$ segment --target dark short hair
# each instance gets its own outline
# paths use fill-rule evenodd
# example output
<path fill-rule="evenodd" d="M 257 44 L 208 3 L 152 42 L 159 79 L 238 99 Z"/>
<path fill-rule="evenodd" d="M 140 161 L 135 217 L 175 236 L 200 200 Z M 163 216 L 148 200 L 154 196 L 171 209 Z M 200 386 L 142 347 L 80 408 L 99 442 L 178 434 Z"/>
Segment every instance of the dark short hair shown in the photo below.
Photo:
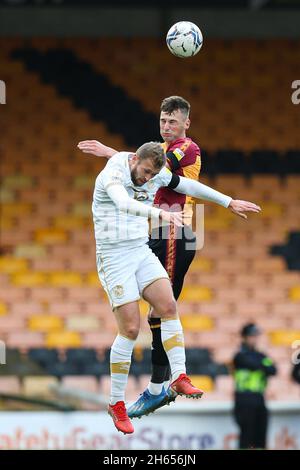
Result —
<path fill-rule="evenodd" d="M 241 331 L 241 336 L 243 337 L 256 336 L 260 334 L 261 332 L 261 330 L 253 323 L 249 323 L 245 325 L 244 326 Z"/>
<path fill-rule="evenodd" d="M 189 116 L 190 110 L 191 107 L 189 102 L 183 98 L 179 96 L 171 96 L 164 99 L 161 104 L 161 111 L 166 113 L 171 114 L 175 111 L 180 110 L 187 117 Z"/>
<path fill-rule="evenodd" d="M 165 153 L 162 146 L 159 142 L 149 142 L 142 145 L 142 146 L 137 149 L 136 154 L 139 158 L 139 160 L 142 160 L 149 159 L 152 161 L 154 168 L 159 169 L 160 169 L 164 166 L 166 162 L 166 158 Z"/>

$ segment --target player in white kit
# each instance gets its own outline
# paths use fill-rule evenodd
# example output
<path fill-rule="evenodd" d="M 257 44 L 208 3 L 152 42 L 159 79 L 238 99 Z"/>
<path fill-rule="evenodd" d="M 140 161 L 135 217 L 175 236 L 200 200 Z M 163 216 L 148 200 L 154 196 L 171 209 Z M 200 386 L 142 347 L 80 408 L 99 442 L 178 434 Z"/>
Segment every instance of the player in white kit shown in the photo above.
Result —
<path fill-rule="evenodd" d="M 135 154 L 120 152 L 110 159 L 105 168 L 97 177 L 95 187 L 92 206 L 95 231 L 97 266 L 100 280 L 108 296 L 118 324 L 119 332 L 111 348 L 111 397 L 108 411 L 112 417 L 116 428 L 126 434 L 135 431 L 127 414 L 125 404 L 125 391 L 134 344 L 139 332 L 140 316 L 138 301 L 141 296 L 159 313 L 162 320 L 162 342 L 170 363 L 172 378 L 170 387 L 177 393 L 189 397 L 200 398 L 203 392 L 192 385 L 186 374 L 184 342 L 182 328 L 177 312 L 170 281 L 166 271 L 158 259 L 147 245 L 148 237 L 148 219 L 169 222 L 182 227 L 182 213 L 165 211 L 151 206 L 156 192 L 161 186 L 167 186 L 179 192 L 214 202 L 237 211 L 244 212 L 248 211 L 259 212 L 260 208 L 254 204 L 244 201 L 236 201 L 198 182 L 173 174 L 165 167 L 165 155 L 160 143 L 149 142 L 140 147 Z"/>

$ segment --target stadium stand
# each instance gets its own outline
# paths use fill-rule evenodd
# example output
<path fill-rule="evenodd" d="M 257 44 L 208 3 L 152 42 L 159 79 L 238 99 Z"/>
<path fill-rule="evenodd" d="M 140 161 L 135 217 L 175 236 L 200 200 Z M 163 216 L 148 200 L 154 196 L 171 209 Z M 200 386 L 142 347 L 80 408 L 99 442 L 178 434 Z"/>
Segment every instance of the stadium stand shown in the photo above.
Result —
<path fill-rule="evenodd" d="M 48 396 L 48 385 L 60 381 L 65 384 L 107 394 L 109 385 L 108 350 L 115 336 L 116 325 L 95 271 L 95 252 L 90 206 L 95 177 L 104 165 L 103 160 L 84 156 L 76 150 L 77 141 L 94 137 L 116 148 L 127 149 L 157 135 L 156 116 L 160 99 L 175 92 L 165 71 L 175 59 L 154 40 L 145 39 L 134 42 L 134 48 L 128 48 L 135 39 L 108 39 L 117 45 L 105 60 L 107 39 L 29 39 L 25 40 L 0 38 L 4 76 L 14 98 L 9 101 L 3 129 L 8 138 L 1 145 L 1 186 L 0 337 L 7 345 L 7 364 L 0 367 L 0 390 Z M 281 85 L 283 67 L 287 81 L 292 80 L 297 65 L 299 42 L 279 40 L 257 41 L 231 41 L 211 40 L 209 53 L 204 50 L 202 63 L 190 62 L 190 71 L 176 87 L 176 94 L 182 94 L 192 102 L 192 137 L 204 144 L 202 181 L 234 196 L 255 201 L 264 208 L 261 217 L 252 217 L 246 222 L 219 208 L 205 204 L 205 246 L 197 255 L 188 274 L 179 305 L 185 331 L 188 370 L 211 400 L 225 399 L 231 394 L 230 360 L 238 344 L 238 332 L 242 324 L 255 320 L 264 330 L 263 343 L 279 365 L 279 376 L 272 379 L 269 395 L 274 399 L 295 397 L 297 393 L 283 364 L 290 358 L 292 341 L 300 335 L 299 310 L 300 293 L 299 232 L 300 115 L 287 101 Z M 149 378 L 150 368 L 149 350 L 150 338 L 146 317 L 147 304 L 142 303 L 142 328 L 135 351 L 128 388 L 128 399 L 135 398 Z M 117 102 L 125 103 L 132 111 L 132 117 L 118 115 Z M 266 87 L 273 87 L 272 99 L 267 106 L 263 99 Z M 72 88 L 63 71 L 73 63 Z M 51 77 L 43 72 L 43 61 L 51 60 Z M 86 80 L 91 80 L 89 92 L 78 102 Z M 105 59 L 99 62 L 97 52 L 100 46 Z M 140 122 L 140 127 L 134 129 L 127 124 Z M 292 391 L 288 397 L 285 393 L 287 382 Z M 245 53 L 250 57 L 246 65 L 242 59 Z M 247 86 L 247 97 L 241 90 Z M 278 68 L 278 55 L 283 60 Z M 149 86 L 155 80 L 156 88 Z M 119 128 L 111 126 L 118 121 Z"/>

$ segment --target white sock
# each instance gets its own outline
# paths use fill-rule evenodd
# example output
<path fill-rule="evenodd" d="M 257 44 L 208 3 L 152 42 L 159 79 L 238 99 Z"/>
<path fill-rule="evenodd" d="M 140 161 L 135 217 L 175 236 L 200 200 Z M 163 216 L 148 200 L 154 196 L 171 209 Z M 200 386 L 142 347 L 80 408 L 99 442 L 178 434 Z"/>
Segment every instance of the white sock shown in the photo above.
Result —
<path fill-rule="evenodd" d="M 163 383 L 159 384 L 151 382 L 150 381 L 147 388 L 149 392 L 153 395 L 159 395 L 161 393 L 163 385 Z"/>
<path fill-rule="evenodd" d="M 165 390 L 166 392 L 170 384 L 170 380 L 166 381 L 165 381 L 163 385 Z"/>
<path fill-rule="evenodd" d="M 186 373 L 185 360 L 185 356 L 184 339 L 182 326 L 180 321 L 178 317 L 177 319 L 165 320 L 161 319 L 161 331 L 162 343 L 168 357 L 171 369 L 172 378 L 172 382 L 178 378 L 181 373 Z"/>
<path fill-rule="evenodd" d="M 111 348 L 110 358 L 111 380 L 111 391 L 110 404 L 114 405 L 119 401 L 125 401 L 125 393 L 131 361 L 132 352 L 134 347 L 135 341 L 127 338 L 119 334 L 116 338 Z"/>

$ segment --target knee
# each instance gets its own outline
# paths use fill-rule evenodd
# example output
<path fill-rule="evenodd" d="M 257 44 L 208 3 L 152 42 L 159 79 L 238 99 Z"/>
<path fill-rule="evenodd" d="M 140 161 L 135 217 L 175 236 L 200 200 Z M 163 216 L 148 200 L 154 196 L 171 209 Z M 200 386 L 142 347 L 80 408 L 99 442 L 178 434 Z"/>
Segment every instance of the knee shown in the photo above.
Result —
<path fill-rule="evenodd" d="M 160 314 L 161 318 L 173 318 L 177 316 L 177 306 L 176 302 L 174 298 L 173 298 L 162 304 L 160 311 Z"/>
<path fill-rule="evenodd" d="M 127 325 L 122 332 L 120 331 L 121 334 L 132 340 L 136 340 L 138 336 L 139 332 L 139 328 L 137 326 L 133 325 Z"/>

